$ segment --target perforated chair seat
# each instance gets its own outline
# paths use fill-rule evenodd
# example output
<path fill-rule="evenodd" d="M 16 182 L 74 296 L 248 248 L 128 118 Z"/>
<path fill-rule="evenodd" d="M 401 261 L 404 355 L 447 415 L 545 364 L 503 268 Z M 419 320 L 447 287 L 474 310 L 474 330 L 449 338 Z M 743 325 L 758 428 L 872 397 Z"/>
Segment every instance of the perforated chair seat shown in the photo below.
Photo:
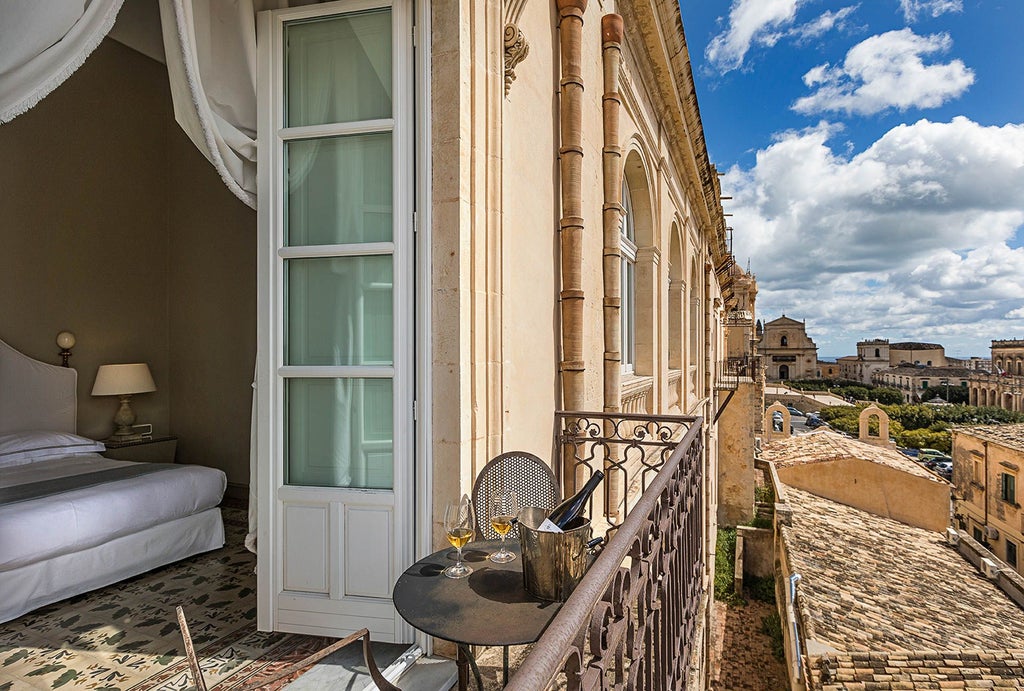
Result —
<path fill-rule="evenodd" d="M 494 540 L 500 537 L 489 524 L 487 499 L 493 491 L 511 490 L 516 492 L 520 507 L 553 508 L 560 498 L 552 469 L 535 455 L 522 451 L 511 451 L 499 455 L 486 464 L 474 482 L 472 500 L 477 519 L 479 535 L 484 539 Z M 509 534 L 510 538 L 518 539 L 518 531 L 515 526 Z"/>

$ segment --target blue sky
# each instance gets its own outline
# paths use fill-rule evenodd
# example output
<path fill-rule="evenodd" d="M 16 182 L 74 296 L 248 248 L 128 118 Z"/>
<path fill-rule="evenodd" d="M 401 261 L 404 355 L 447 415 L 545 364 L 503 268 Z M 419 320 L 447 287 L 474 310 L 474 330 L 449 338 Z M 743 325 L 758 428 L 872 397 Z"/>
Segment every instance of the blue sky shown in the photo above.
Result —
<path fill-rule="evenodd" d="M 1024 49 L 1024 0 L 699 0 L 682 0 L 681 8 L 709 152 L 720 172 L 734 239 L 736 259 L 758 276 L 758 317 L 768 321 L 782 315 L 804 320 L 823 357 L 853 354 L 858 339 L 883 338 L 943 343 L 949 356 L 987 355 L 991 339 L 1024 338 Z"/>

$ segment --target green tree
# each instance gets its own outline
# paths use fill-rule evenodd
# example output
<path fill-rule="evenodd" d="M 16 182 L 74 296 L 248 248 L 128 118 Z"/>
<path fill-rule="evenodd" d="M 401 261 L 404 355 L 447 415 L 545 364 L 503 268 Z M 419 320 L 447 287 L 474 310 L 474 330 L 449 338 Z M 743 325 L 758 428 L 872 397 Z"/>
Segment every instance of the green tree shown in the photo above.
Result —
<path fill-rule="evenodd" d="M 876 387 L 870 394 L 871 399 L 881 404 L 888 405 L 900 405 L 903 401 L 903 397 L 901 391 L 895 388 L 883 387 Z"/>

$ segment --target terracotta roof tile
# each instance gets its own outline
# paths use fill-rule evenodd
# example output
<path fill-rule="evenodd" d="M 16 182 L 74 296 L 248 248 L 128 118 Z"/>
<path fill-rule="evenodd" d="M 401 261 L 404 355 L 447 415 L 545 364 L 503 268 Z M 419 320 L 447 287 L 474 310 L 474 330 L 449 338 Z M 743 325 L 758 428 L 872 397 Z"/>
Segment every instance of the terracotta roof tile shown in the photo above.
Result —
<path fill-rule="evenodd" d="M 868 444 L 830 430 L 818 430 L 809 434 L 792 436 L 788 438 L 775 440 L 765 445 L 762 452 L 762 458 L 775 464 L 778 469 L 803 464 L 824 462 L 852 458 L 878 463 L 916 476 L 923 477 L 939 482 L 945 481 L 894 449 Z"/>
<path fill-rule="evenodd" d="M 849 507 L 788 486 L 785 493 L 792 510 L 792 524 L 780 526 L 792 572 L 801 574 L 796 603 L 806 636 L 837 650 L 814 661 L 812 688 L 830 691 L 962 688 L 1024 688 L 1024 611 L 933 532 Z"/>
<path fill-rule="evenodd" d="M 1015 424 L 960 426 L 953 427 L 956 432 L 999 444 L 1006 447 L 1024 450 L 1024 422 Z"/>

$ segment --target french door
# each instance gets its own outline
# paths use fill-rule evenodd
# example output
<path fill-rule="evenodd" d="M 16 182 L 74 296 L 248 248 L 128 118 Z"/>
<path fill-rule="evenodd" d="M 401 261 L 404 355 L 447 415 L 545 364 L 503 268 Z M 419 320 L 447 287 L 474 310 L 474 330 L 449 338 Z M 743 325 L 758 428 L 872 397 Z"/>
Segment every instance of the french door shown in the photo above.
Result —
<path fill-rule="evenodd" d="M 414 306 L 412 39 L 410 7 L 401 0 L 346 0 L 339 2 L 261 13 L 259 29 L 259 260 L 258 451 L 259 457 L 258 622 L 261 629 L 341 636 L 366 626 L 381 641 L 409 641 L 412 633 L 395 614 L 390 591 L 402 568 L 413 560 Z"/>

